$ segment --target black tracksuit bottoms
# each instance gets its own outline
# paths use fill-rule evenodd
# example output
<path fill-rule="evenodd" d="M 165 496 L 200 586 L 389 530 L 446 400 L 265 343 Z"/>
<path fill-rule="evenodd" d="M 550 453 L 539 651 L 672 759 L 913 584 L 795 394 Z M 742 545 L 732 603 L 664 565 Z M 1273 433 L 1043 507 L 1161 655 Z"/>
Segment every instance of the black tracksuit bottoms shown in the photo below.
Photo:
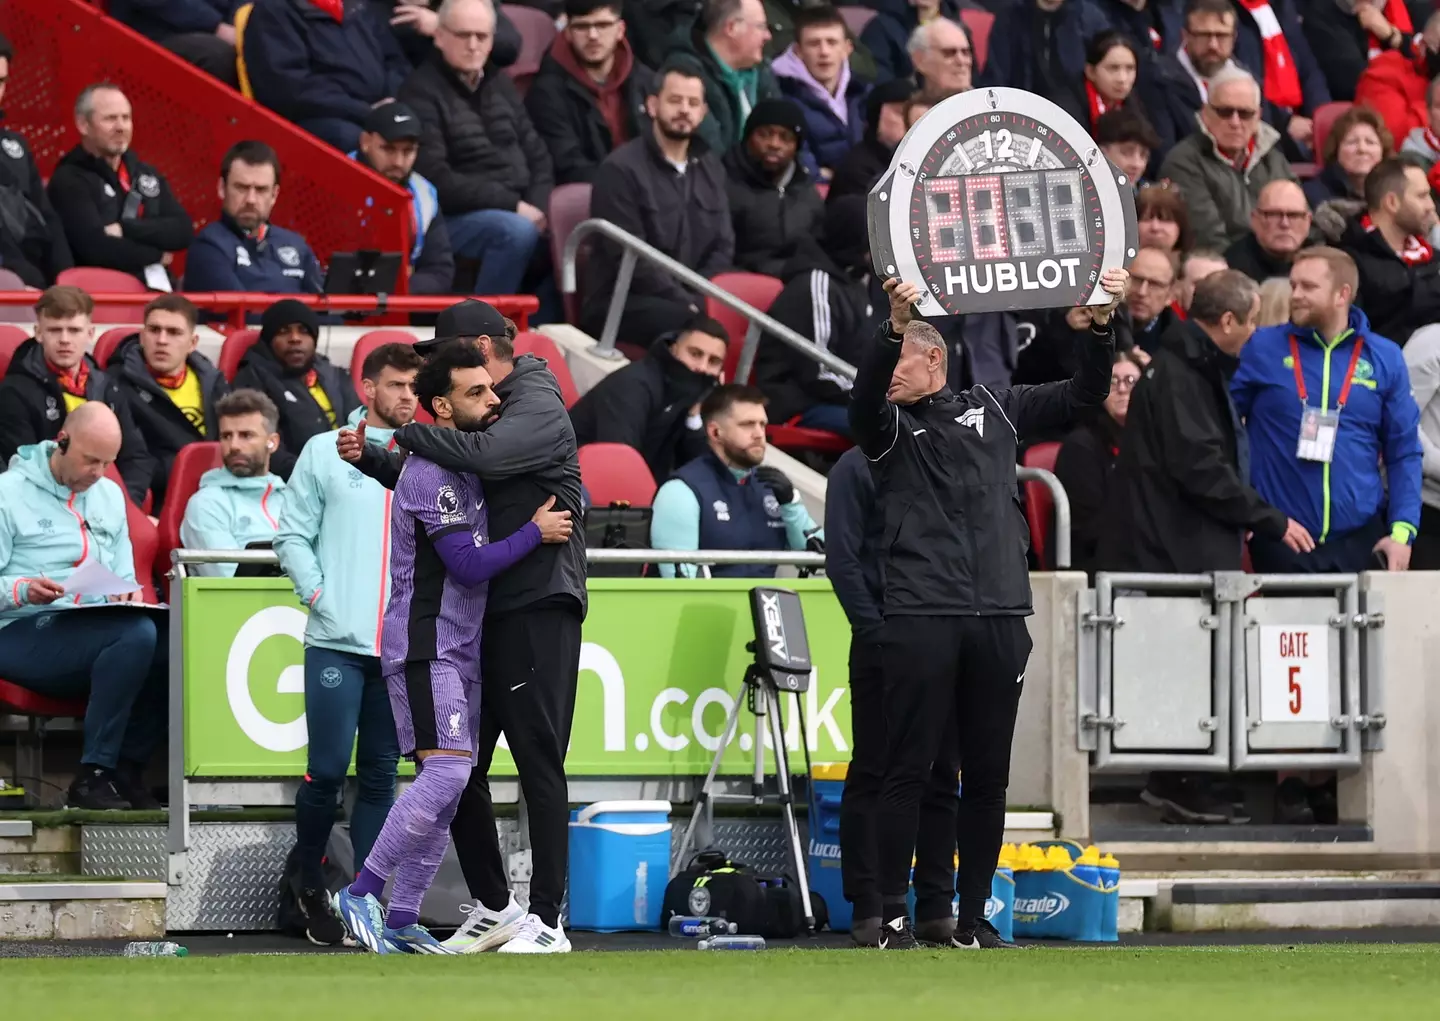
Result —
<path fill-rule="evenodd" d="M 488 775 L 499 735 L 504 731 L 526 802 L 533 864 L 529 910 L 550 927 L 557 925 L 567 879 L 569 803 L 564 761 L 571 734 L 581 643 L 581 619 L 578 603 L 541 603 L 499 616 L 486 615 L 482 636 L 481 661 L 482 708 L 474 768 L 450 829 L 469 892 L 492 910 L 505 907 L 509 893 L 508 871 L 500 848 Z"/>
<path fill-rule="evenodd" d="M 852 755 L 843 792 L 840 819 L 841 872 L 844 897 L 853 905 L 854 919 L 880 919 L 883 911 L 879 885 L 877 816 L 886 767 L 886 748 L 883 650 L 875 631 L 852 636 L 850 651 L 850 685 L 852 717 Z M 958 756 L 953 728 L 948 728 L 943 748 L 922 791 L 918 812 L 917 860 L 915 865 L 916 919 L 921 922 L 950 916 L 955 885 Z"/>
<path fill-rule="evenodd" d="M 877 817 L 882 908 L 886 920 L 904 915 L 911 861 L 934 861 L 939 851 L 940 834 L 925 832 L 936 847 L 916 846 L 920 806 L 952 734 L 957 748 L 962 780 L 956 834 L 959 862 L 955 885 L 959 900 L 957 923 L 962 927 L 983 916 L 1002 842 L 1012 740 L 1024 674 L 1032 645 L 1023 616 L 905 616 L 889 615 L 880 634 L 887 758 Z"/>

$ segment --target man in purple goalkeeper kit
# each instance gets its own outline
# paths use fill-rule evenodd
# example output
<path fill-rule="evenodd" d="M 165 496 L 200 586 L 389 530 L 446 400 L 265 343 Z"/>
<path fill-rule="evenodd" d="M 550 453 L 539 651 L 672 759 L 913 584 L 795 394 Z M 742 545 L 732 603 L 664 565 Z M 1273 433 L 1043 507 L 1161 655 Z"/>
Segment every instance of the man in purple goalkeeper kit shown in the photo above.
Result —
<path fill-rule="evenodd" d="M 405 461 L 396 485 L 391 518 L 391 596 L 384 620 L 381 657 L 401 752 L 414 756 L 418 777 L 394 805 L 355 883 L 338 894 L 336 906 L 352 937 L 373 952 L 454 954 L 417 922 L 421 902 L 438 869 L 449 838 L 449 826 L 470 775 L 478 737 L 480 709 L 480 633 L 490 579 L 537 549 L 543 543 L 568 543 L 572 528 L 569 511 L 552 511 L 553 495 L 522 528 L 499 542 L 489 543 L 484 495 L 477 477 L 450 471 L 414 454 Z M 499 403 L 481 351 L 472 345 L 451 344 L 432 356 L 415 378 L 416 395 L 440 427 L 474 432 L 484 428 Z M 380 906 L 379 896 L 392 873 L 395 880 L 387 911 Z"/>

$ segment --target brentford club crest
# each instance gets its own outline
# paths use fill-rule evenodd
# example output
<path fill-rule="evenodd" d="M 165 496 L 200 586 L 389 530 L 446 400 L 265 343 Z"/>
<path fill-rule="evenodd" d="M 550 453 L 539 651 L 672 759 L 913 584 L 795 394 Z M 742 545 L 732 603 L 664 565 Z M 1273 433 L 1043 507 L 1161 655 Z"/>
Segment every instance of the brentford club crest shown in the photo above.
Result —
<path fill-rule="evenodd" d="M 933 107 L 905 134 L 885 175 L 869 196 L 869 231 L 876 272 L 922 285 L 920 312 L 928 316 L 1100 304 L 1109 300 L 1098 283 L 1104 269 L 1124 266 L 1139 248 L 1132 183 L 1106 158 L 1080 123 L 1044 97 L 1013 88 L 988 88 L 958 94 Z"/>

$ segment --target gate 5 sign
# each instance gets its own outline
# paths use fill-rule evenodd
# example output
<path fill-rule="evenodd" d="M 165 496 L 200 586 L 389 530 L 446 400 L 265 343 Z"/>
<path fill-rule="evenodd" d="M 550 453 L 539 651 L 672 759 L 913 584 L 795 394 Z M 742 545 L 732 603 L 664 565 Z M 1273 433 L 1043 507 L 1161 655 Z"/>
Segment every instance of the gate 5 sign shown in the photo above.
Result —
<path fill-rule="evenodd" d="M 1310 627 L 1265 625 L 1260 627 L 1260 719 L 1265 722 L 1296 722 L 1327 723 L 1331 720 L 1329 654 L 1330 628 L 1322 625 Z"/>
<path fill-rule="evenodd" d="M 920 314 L 929 316 L 1101 304 L 1108 300 L 1098 284 L 1102 270 L 1125 265 L 1138 249 L 1138 237 L 1131 183 L 1112 165 L 1077 121 L 1048 99 L 1016 88 L 989 88 L 955 95 L 934 107 L 911 128 L 898 147 L 888 171 L 871 192 L 868 209 L 872 255 L 877 272 L 922 285 Z"/>

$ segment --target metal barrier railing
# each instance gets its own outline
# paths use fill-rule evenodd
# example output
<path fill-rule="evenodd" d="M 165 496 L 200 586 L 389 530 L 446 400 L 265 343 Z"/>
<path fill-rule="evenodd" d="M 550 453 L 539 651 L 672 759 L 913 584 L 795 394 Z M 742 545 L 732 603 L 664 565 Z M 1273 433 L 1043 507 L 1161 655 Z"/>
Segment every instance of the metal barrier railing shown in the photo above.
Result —
<path fill-rule="evenodd" d="M 621 357 L 615 348 L 621 318 L 630 287 L 637 259 L 642 257 L 667 271 L 691 288 L 715 300 L 746 317 L 749 322 L 735 378 L 743 381 L 749 377 L 762 329 L 792 348 L 848 379 L 854 379 L 856 371 L 854 366 L 817 346 L 811 341 L 635 236 L 605 220 L 592 218 L 578 224 L 567 239 L 561 269 L 561 290 L 568 295 L 577 292 L 577 258 L 581 243 L 591 234 L 599 234 L 621 246 L 623 251 L 604 325 L 595 351 L 603 357 Z"/>

